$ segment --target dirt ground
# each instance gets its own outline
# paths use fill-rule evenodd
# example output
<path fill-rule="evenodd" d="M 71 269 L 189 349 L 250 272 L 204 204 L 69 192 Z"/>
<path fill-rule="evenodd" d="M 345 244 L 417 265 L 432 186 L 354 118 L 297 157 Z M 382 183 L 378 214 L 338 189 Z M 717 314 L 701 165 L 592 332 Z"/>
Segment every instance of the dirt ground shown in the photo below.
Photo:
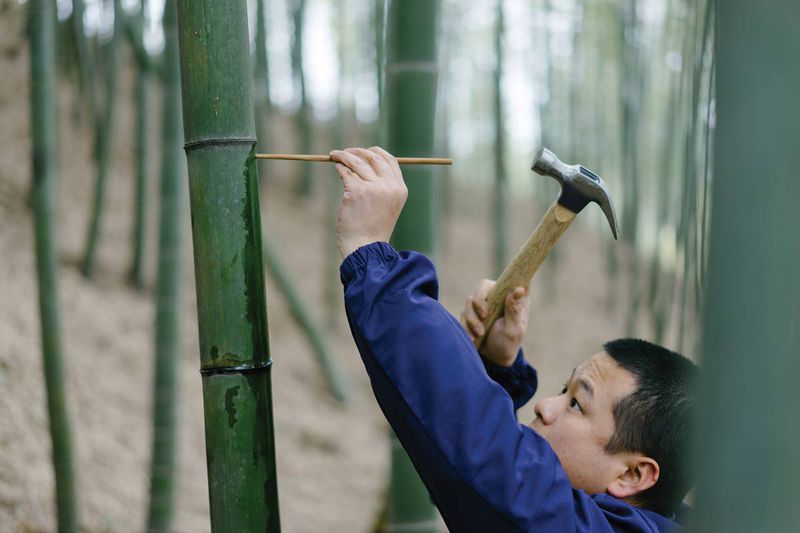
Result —
<path fill-rule="evenodd" d="M 108 184 L 108 197 L 95 280 L 84 280 L 77 268 L 82 253 L 94 179 L 87 130 L 73 122 L 74 90 L 67 84 L 61 84 L 61 162 L 58 224 L 61 314 L 69 412 L 72 420 L 81 522 L 84 531 L 142 531 L 146 517 L 149 458 L 154 305 L 153 294 L 157 216 L 157 159 L 153 159 L 147 257 L 147 289 L 139 293 L 126 284 L 133 210 L 132 105 L 121 105 L 114 141 L 117 153 Z M 54 531 L 53 482 L 42 373 L 31 214 L 25 202 L 30 176 L 28 56 L 23 37 L 22 9 L 14 2 L 3 2 L 0 23 L 0 339 L 0 531 Z M 329 341 L 352 383 L 354 402 L 345 409 L 330 400 L 308 344 L 289 316 L 284 299 L 268 277 L 269 330 L 274 367 L 273 377 L 281 519 L 285 532 L 367 532 L 375 516 L 387 476 L 389 444 L 386 424 L 374 401 L 340 306 L 337 327 Z M 610 298 L 603 251 L 607 237 L 579 222 L 562 241 L 557 268 L 550 267 L 554 290 L 546 297 L 541 276 L 534 282 L 531 326 L 525 345 L 527 356 L 540 368 L 542 393 L 555 393 L 576 363 L 597 350 L 603 341 L 623 335 L 623 294 Z M 325 267 L 324 251 L 331 234 L 323 197 L 330 188 L 318 186 L 315 197 L 305 202 L 294 199 L 291 181 L 278 168 L 262 191 L 263 227 L 281 251 L 283 261 L 318 321 L 324 316 L 324 289 L 338 274 Z M 201 532 L 209 530 L 203 419 L 193 272 L 187 201 L 182 358 L 180 364 L 180 422 L 176 531 Z M 440 264 L 442 302 L 456 315 L 477 281 L 491 273 L 487 189 L 462 184 L 455 189 L 452 216 L 443 226 L 443 248 Z M 512 248 L 520 246 L 541 214 L 530 198 L 520 198 L 509 210 Z M 130 78 L 122 80 L 121 102 L 132 103 Z M 531 418 L 531 404 L 520 413 L 523 420 Z"/>

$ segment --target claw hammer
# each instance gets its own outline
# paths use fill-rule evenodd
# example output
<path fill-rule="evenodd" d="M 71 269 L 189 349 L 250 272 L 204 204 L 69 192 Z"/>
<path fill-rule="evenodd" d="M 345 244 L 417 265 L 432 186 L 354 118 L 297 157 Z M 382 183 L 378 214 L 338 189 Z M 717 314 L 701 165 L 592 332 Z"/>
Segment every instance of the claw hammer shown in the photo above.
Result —
<path fill-rule="evenodd" d="M 487 297 L 488 313 L 483 322 L 485 327 L 484 332 L 488 333 L 495 321 L 502 316 L 506 295 L 516 287 L 527 286 L 544 259 L 578 213 L 590 202 L 596 202 L 605 214 L 615 240 L 617 236 L 617 223 L 613 204 L 605 183 L 599 176 L 581 165 L 566 165 L 553 152 L 543 147 L 536 155 L 531 169 L 540 175 L 549 176 L 556 179 L 562 187 L 560 196 L 551 206 L 528 239 L 500 276 Z M 485 335 L 474 340 L 478 351 L 482 348 L 485 339 Z"/>

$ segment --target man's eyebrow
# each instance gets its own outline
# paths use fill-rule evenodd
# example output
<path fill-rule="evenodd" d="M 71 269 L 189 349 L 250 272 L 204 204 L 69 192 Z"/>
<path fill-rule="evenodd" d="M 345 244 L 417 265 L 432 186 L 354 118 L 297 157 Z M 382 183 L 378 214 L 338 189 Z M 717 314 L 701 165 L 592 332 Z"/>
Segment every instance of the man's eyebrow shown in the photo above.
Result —
<path fill-rule="evenodd" d="M 593 399 L 593 388 L 591 384 L 582 378 L 577 379 L 577 384 L 586 391 L 587 395 L 592 399 Z"/>

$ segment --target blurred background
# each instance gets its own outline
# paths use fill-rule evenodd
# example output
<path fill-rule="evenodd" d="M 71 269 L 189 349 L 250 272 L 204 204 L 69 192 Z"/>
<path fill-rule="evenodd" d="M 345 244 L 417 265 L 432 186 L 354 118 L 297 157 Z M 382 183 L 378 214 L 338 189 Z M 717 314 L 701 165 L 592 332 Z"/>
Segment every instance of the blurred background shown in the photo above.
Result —
<path fill-rule="evenodd" d="M 430 232 L 425 251 L 438 262 L 442 303 L 456 316 L 481 278 L 495 278 L 558 195 L 558 184 L 529 170 L 538 147 L 547 146 L 567 163 L 580 163 L 605 178 L 620 222 L 620 241 L 613 241 L 600 209 L 589 205 L 535 276 L 526 357 L 540 369 L 540 395 L 558 392 L 574 365 L 616 336 L 640 336 L 692 356 L 699 351 L 698 324 L 706 278 L 714 122 L 713 2 L 680 0 L 439 0 L 435 34 L 438 80 L 435 89 L 434 143 L 427 155 L 453 158 L 454 166 L 430 171 L 434 224 L 411 231 Z M 57 278 L 51 301 L 60 302 L 61 355 L 74 452 L 76 497 L 83 531 L 139 531 L 150 521 L 155 355 L 159 337 L 158 320 L 160 253 L 172 249 L 179 267 L 172 290 L 178 322 L 173 329 L 176 373 L 170 386 L 175 454 L 167 470 L 174 472 L 174 509 L 168 512 L 175 531 L 208 531 L 209 518 L 196 307 L 186 173 L 181 131 L 168 128 L 163 100 L 177 71 L 169 60 L 164 0 L 59 0 L 53 4 L 57 107 L 45 120 L 59 126 L 53 198 Z M 331 165 L 287 162 L 259 162 L 281 519 L 285 531 L 371 531 L 386 504 L 391 466 L 389 430 L 374 401 L 344 318 L 333 230 L 341 186 Z M 30 76 L 27 14 L 34 1 L 0 0 L 0 293 L 0 531 L 52 531 L 56 523 L 45 382 L 43 375 L 32 218 Z M 248 5 L 258 152 L 322 153 L 345 146 L 386 145 L 386 31 L 392 11 L 382 0 L 251 0 Z M 177 213 L 175 239 L 159 245 L 165 211 Z M 172 164 L 179 176 L 165 204 L 164 174 Z M 407 39 L 427 28 L 410 14 Z M 519 412 L 522 422 L 532 418 L 532 402 Z"/>

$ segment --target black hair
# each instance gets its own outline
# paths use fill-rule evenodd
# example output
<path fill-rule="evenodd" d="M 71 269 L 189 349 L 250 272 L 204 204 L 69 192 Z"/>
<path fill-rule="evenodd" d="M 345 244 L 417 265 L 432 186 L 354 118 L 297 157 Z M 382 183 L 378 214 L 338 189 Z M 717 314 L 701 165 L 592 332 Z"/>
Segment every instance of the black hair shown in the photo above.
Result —
<path fill-rule="evenodd" d="M 608 342 L 603 347 L 619 366 L 632 374 L 636 378 L 637 388 L 634 392 L 617 402 L 614 408 L 615 432 L 606 447 L 606 453 L 632 452 L 644 454 L 657 462 L 661 470 L 656 484 L 634 497 L 636 503 L 642 507 L 666 516 L 674 512 L 693 484 L 689 471 L 691 465 L 690 454 L 692 421 L 695 402 L 694 385 L 699 373 L 698 366 L 682 355 L 641 339 L 622 338 Z"/>

